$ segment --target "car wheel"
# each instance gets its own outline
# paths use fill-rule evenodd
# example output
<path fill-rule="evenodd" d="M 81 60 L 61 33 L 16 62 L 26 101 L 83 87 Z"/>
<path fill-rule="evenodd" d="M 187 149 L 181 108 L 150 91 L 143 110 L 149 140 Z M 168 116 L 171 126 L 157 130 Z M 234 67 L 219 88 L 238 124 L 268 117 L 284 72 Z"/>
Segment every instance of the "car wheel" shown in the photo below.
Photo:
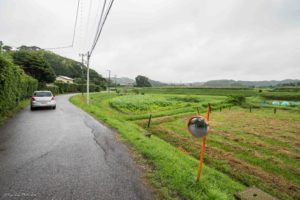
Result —
<path fill-rule="evenodd" d="M 30 108 L 32 112 L 34 109 L 35 108 L 31 106 Z"/>
<path fill-rule="evenodd" d="M 53 108 L 55 111 L 56 107 L 56 106 L 54 106 Z"/>

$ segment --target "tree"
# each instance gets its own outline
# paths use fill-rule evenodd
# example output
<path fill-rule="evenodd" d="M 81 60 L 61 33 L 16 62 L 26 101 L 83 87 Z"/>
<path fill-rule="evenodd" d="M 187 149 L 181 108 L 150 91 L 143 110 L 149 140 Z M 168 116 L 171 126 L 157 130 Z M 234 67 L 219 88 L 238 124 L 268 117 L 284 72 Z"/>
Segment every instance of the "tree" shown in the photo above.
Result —
<path fill-rule="evenodd" d="M 148 78 L 144 76 L 140 75 L 139 75 L 135 78 L 136 82 L 136 86 L 139 87 L 151 87 L 151 83 L 150 83 Z"/>
<path fill-rule="evenodd" d="M 0 54 L 2 51 L 3 42 L 1 41 L 0 41 Z"/>
<path fill-rule="evenodd" d="M 13 53 L 13 59 L 16 64 L 21 66 L 26 73 L 31 76 L 35 78 L 40 82 L 42 82 L 49 83 L 54 82 L 56 76 L 53 70 L 45 59 L 39 51 L 25 50 L 21 50 Z"/>
<path fill-rule="evenodd" d="M 42 49 L 36 46 L 27 46 L 23 45 L 19 47 L 18 46 L 18 50 L 30 50 L 37 51 L 42 50 Z"/>
<path fill-rule="evenodd" d="M 7 52 L 11 51 L 12 49 L 12 47 L 7 45 L 5 45 L 1 48 Z"/>

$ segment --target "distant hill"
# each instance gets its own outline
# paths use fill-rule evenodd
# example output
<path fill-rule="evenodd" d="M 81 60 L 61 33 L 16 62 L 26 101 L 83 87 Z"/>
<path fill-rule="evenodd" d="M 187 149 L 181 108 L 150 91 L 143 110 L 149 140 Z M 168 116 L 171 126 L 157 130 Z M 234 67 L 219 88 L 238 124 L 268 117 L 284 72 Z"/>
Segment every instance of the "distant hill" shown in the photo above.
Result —
<path fill-rule="evenodd" d="M 202 87 L 269 87 L 278 86 L 290 83 L 296 83 L 300 81 L 299 79 L 286 79 L 278 81 L 279 80 L 259 81 L 247 81 L 237 80 L 239 81 L 227 79 L 213 80 L 208 81 L 204 82 L 181 83 L 174 84 L 157 81 L 149 79 L 149 81 L 153 87 L 175 86 L 181 86 Z M 122 78 L 117 78 L 117 83 L 121 85 L 133 85 L 135 84 L 135 80 L 130 78 L 124 77 L 120 77 Z"/>
<path fill-rule="evenodd" d="M 152 87 L 159 87 L 168 86 L 168 84 L 166 83 L 161 82 L 149 79 L 150 84 L 151 82 Z"/>
<path fill-rule="evenodd" d="M 136 81 L 133 79 L 126 77 L 120 77 L 122 78 L 117 78 L 117 81 L 116 79 L 117 84 L 124 85 L 135 85 Z M 149 79 L 149 81 L 153 87 L 157 87 L 168 86 L 168 84 L 166 83 L 161 82 Z"/>
<path fill-rule="evenodd" d="M 81 79 L 83 74 L 85 80 L 86 78 L 86 72 L 87 70 L 85 66 L 84 66 L 82 71 L 82 67 L 81 63 L 77 61 L 67 58 L 61 56 L 49 51 L 40 51 L 44 56 L 44 57 L 53 69 L 55 71 L 56 75 L 62 75 L 77 79 Z M 97 85 L 103 85 L 104 87 L 106 81 L 103 77 L 94 70 L 90 68 L 89 72 L 90 76 L 90 81 L 96 84 Z"/>
<path fill-rule="evenodd" d="M 237 86 L 237 87 L 241 86 L 252 87 L 263 87 L 276 86 L 281 84 L 290 83 L 299 82 L 300 80 L 296 79 L 287 79 L 279 81 L 275 80 L 265 81 L 245 81 L 237 80 L 239 81 L 231 80 L 224 79 L 222 80 L 213 80 L 205 82 L 202 86 L 213 87 L 232 87 Z"/>
<path fill-rule="evenodd" d="M 117 84 L 122 85 L 134 85 L 135 84 L 135 80 L 134 80 L 130 78 L 125 77 L 121 77 L 116 79 Z"/>

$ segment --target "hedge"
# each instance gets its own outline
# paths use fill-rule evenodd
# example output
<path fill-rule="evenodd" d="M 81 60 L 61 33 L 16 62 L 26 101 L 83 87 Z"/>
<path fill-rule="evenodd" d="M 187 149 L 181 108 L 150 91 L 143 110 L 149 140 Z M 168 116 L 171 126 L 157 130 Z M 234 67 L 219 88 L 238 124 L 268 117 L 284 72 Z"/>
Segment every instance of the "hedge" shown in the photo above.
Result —
<path fill-rule="evenodd" d="M 13 63 L 9 57 L 3 54 L 0 54 L 0 116 L 2 116 L 14 107 L 17 106 L 20 101 L 29 97 L 32 95 L 33 91 L 37 89 L 38 85 L 38 81 L 30 76 L 26 75 L 24 71 L 19 67 L 13 64 Z"/>
<path fill-rule="evenodd" d="M 53 83 L 59 88 L 59 93 L 67 93 L 82 92 L 82 87 L 84 92 L 86 91 L 86 86 L 84 83 L 83 88 L 81 84 L 77 84 L 71 83 L 73 84 L 68 83 L 58 82 Z M 100 86 L 94 84 L 90 84 L 89 87 L 90 92 L 99 92 L 101 90 Z"/>

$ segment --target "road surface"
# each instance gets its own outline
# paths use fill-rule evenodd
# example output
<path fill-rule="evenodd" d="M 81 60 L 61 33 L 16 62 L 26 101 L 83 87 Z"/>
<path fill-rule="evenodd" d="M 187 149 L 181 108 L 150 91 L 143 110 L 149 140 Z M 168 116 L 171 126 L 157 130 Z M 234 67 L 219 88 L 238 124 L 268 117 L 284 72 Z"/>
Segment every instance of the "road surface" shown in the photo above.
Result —
<path fill-rule="evenodd" d="M 107 200 L 112 199 L 124 199 L 128 200 L 141 199 L 152 199 L 152 195 L 143 184 L 139 176 L 139 171 L 132 160 L 125 146 L 116 140 L 114 132 L 109 129 L 73 105 L 68 101 L 69 95 L 57 96 L 57 106 L 56 110 L 42 110 L 30 111 L 29 107 L 19 112 L 16 116 L 0 127 L 0 199 L 36 199 L 49 200 L 77 199 L 82 200 L 103 199 Z"/>

